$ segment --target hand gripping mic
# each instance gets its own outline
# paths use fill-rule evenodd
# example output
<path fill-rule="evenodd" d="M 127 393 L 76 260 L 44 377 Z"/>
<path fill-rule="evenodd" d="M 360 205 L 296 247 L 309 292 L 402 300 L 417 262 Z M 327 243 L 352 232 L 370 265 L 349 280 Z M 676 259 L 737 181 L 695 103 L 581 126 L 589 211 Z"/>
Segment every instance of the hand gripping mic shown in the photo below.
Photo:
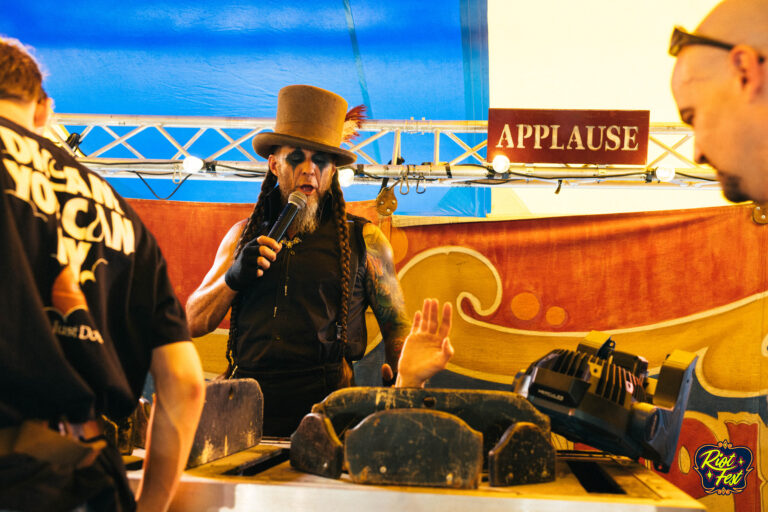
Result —
<path fill-rule="evenodd" d="M 305 207 L 307 202 L 307 196 L 300 191 L 295 191 L 290 194 L 287 203 L 283 209 L 275 223 L 270 230 L 267 236 L 278 242 L 284 237 L 287 230 L 299 211 Z"/>

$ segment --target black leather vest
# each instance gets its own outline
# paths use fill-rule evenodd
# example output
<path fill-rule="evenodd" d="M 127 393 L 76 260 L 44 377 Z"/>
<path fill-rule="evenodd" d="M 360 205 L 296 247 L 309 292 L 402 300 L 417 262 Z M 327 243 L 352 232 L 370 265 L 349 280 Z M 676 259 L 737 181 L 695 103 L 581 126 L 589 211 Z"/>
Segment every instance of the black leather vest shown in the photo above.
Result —
<path fill-rule="evenodd" d="M 237 333 L 235 340 L 235 364 L 245 370 L 293 370 L 340 362 L 345 355 L 348 360 L 359 359 L 364 353 L 367 342 L 365 319 L 366 300 L 364 284 L 366 259 L 362 228 L 367 220 L 348 214 L 351 254 L 350 270 L 355 277 L 351 295 L 347 331 L 348 344 L 345 348 L 337 338 L 337 325 L 341 295 L 339 260 L 340 256 L 333 210 L 328 196 L 322 206 L 320 225 L 314 233 L 299 235 L 285 242 L 275 261 L 254 286 L 238 293 L 237 317 L 232 319 Z M 269 221 L 262 224 L 259 234 L 265 234 L 280 213 L 281 203 L 277 188 L 268 198 Z"/>

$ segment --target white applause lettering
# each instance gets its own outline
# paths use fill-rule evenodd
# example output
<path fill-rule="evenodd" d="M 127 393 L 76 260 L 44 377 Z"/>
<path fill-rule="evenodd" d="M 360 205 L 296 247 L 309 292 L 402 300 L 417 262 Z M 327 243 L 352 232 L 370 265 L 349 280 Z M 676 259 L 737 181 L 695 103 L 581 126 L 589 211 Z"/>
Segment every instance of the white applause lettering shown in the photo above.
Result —
<path fill-rule="evenodd" d="M 567 136 L 567 142 L 561 138 L 560 125 L 534 124 L 516 124 L 514 130 L 505 122 L 495 148 L 527 148 L 542 149 L 546 147 L 550 150 L 631 151 L 637 151 L 639 147 L 637 137 L 639 130 L 638 126 L 601 125 L 597 126 L 591 125 L 575 125 Z"/>

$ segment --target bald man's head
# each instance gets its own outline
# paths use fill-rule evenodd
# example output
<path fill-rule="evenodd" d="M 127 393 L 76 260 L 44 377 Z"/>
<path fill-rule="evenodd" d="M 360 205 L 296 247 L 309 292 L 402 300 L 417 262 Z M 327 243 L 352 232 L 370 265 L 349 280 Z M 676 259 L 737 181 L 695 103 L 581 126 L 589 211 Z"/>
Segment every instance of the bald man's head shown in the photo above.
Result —
<path fill-rule="evenodd" d="M 768 0 L 726 0 L 713 9 L 695 31 L 695 35 L 719 42 L 715 46 L 705 40 L 688 38 L 680 50 L 672 79 L 672 87 L 682 120 L 693 128 L 695 135 L 695 157 L 697 162 L 710 164 L 716 169 L 726 198 L 737 202 L 751 199 L 761 202 L 768 202 L 768 91 L 768 64 L 764 61 L 768 51 Z"/>
<path fill-rule="evenodd" d="M 768 54 L 768 0 L 726 0 L 717 5 L 702 21 L 697 28 L 695 32 L 725 41 L 749 45 L 759 51 L 764 55 Z"/>

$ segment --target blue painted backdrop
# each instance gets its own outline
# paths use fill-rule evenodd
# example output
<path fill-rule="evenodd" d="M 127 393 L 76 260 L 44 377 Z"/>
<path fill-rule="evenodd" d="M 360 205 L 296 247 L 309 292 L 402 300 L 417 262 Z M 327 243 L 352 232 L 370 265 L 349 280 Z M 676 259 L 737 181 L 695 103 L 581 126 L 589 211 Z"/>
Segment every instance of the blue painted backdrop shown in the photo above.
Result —
<path fill-rule="evenodd" d="M 350 105 L 366 104 L 371 119 L 486 119 L 488 106 L 488 66 L 486 0 L 430 0 L 426 1 L 320 0 L 204 1 L 200 0 L 112 2 L 85 0 L 69 4 L 47 0 L 38 0 L 7 5 L 0 19 L 0 33 L 30 44 L 48 73 L 45 85 L 59 112 L 176 115 L 274 117 L 278 89 L 292 83 L 307 83 L 332 90 L 346 98 Z M 400 197 L 398 214 L 483 216 L 490 208 L 490 193 L 485 190 L 428 186 L 427 195 Z M 254 201 L 260 184 L 187 180 L 173 195 L 173 200 Z M 408 164 L 431 161 L 431 137 L 404 138 L 402 152 Z M 142 181 L 131 178 L 111 180 L 121 193 L 129 197 L 154 197 Z M 371 186 L 354 186 L 346 192 L 349 200 L 373 198 L 379 188 Z M 149 182 L 158 196 L 167 197 L 177 186 L 168 179 Z M 392 147 L 383 140 L 381 145 L 366 150 L 385 164 Z M 81 146 L 85 154 L 107 135 L 94 132 Z M 169 158 L 173 152 L 166 143 L 146 158 Z M 443 142 L 445 158 L 451 158 L 450 145 Z M 107 156 L 130 156 L 118 148 Z"/>

